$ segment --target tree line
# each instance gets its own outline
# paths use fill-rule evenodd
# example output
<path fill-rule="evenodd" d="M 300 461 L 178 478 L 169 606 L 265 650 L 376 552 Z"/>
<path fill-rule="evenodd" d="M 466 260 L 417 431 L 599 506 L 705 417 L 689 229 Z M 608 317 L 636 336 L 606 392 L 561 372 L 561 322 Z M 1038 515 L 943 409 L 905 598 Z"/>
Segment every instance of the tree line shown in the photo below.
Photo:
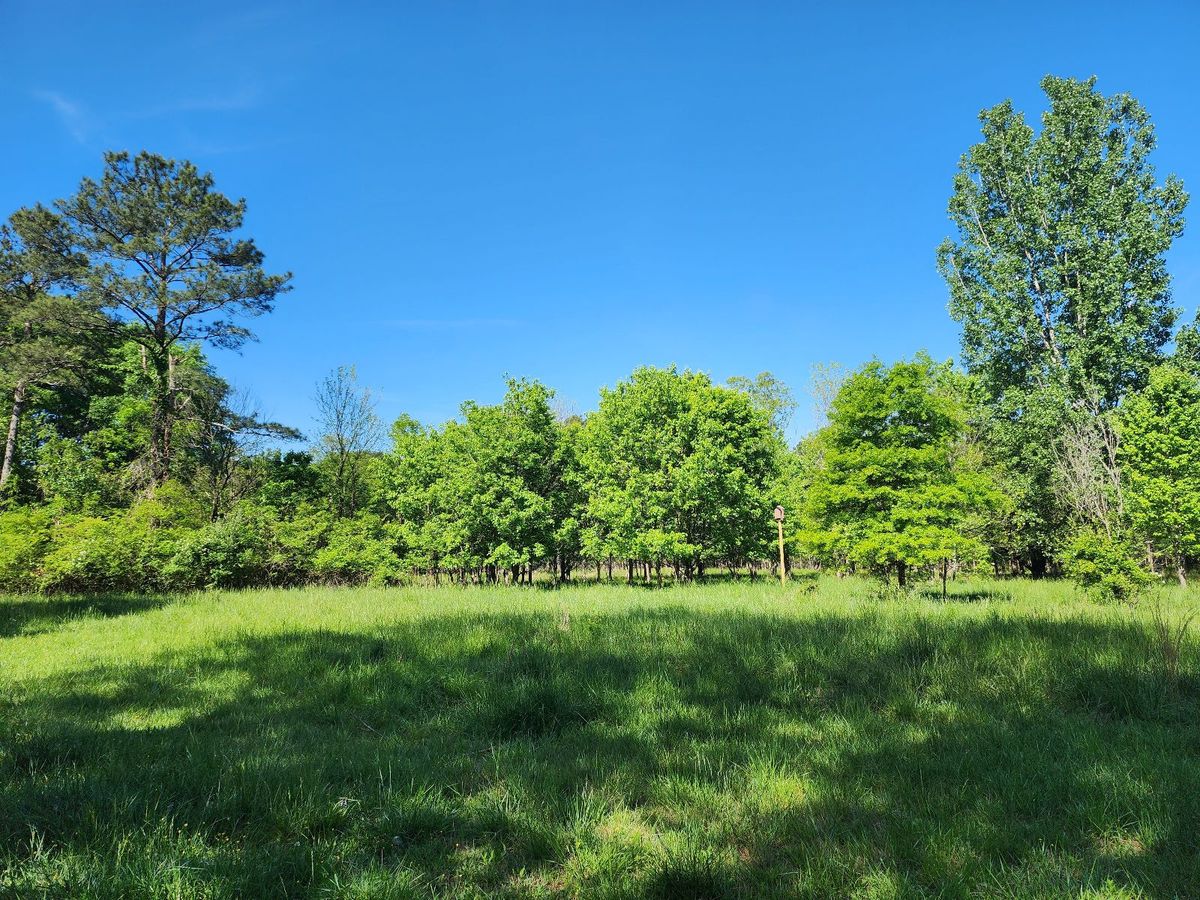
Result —
<path fill-rule="evenodd" d="M 556 408 L 551 388 L 514 378 L 499 404 L 464 403 L 457 418 L 435 427 L 403 415 L 387 429 L 351 366 L 332 372 L 314 390 L 320 433 L 308 441 L 293 428 L 267 420 L 209 364 L 207 349 L 239 347 L 253 337 L 248 322 L 270 311 L 291 286 L 291 274 L 269 272 L 257 244 L 242 233 L 246 204 L 224 196 L 194 165 L 149 154 L 106 153 L 102 172 L 64 200 L 14 211 L 0 231 L 0 376 L 7 426 L 0 478 L 0 586 L 7 590 L 162 590 L 264 584 L 430 581 L 523 583 L 589 577 L 660 583 L 704 578 L 716 568 L 754 574 L 777 565 L 771 509 L 787 509 L 787 566 L 881 575 L 899 584 L 983 569 L 997 574 L 1070 575 L 1106 596 L 1127 597 L 1157 576 L 1185 582 L 1200 553 L 1200 323 L 1179 324 L 1165 256 L 1182 229 L 1187 196 L 1176 177 L 1159 180 L 1150 161 L 1156 136 L 1145 109 L 1129 95 L 1105 96 L 1088 80 L 1044 79 L 1048 107 L 1037 130 L 1008 101 L 981 113 L 982 139 L 960 159 L 948 208 L 954 233 L 936 250 L 952 317 L 962 325 L 961 367 L 920 353 L 890 365 L 875 360 L 849 373 L 834 365 L 816 367 L 812 388 L 820 426 L 791 447 L 784 436 L 797 401 L 769 371 L 719 384 L 702 372 L 644 366 L 601 393 L 595 411 L 573 416 Z"/>

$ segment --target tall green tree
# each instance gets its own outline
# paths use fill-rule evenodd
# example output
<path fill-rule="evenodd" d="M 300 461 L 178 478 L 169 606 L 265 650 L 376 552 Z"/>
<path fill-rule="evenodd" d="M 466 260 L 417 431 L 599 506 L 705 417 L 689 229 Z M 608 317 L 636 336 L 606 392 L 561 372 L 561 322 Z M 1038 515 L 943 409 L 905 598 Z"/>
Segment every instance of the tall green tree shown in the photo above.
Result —
<path fill-rule="evenodd" d="M 537 381 L 510 379 L 503 402 L 492 405 L 464 402 L 461 421 L 448 423 L 440 429 L 424 428 L 408 416 L 401 417 L 393 427 L 393 449 L 388 459 L 390 507 L 401 524 L 412 564 L 419 569 L 455 568 L 464 576 L 470 570 L 494 582 L 502 573 L 514 581 L 531 579 L 534 568 L 549 564 L 558 578 L 567 578 L 578 549 L 578 479 L 574 473 L 574 439 L 578 423 L 559 424 L 550 405 L 554 393 Z"/>
<path fill-rule="evenodd" d="M 1148 541 L 1153 550 L 1171 563 L 1180 584 L 1186 587 L 1188 558 L 1200 555 L 1200 378 L 1175 366 L 1167 365 L 1152 370 L 1147 388 L 1129 398 L 1120 412 L 1120 457 L 1125 477 L 1125 501 L 1135 532 Z"/>
<path fill-rule="evenodd" d="M 587 492 L 588 547 L 592 553 L 650 563 L 660 572 L 666 562 L 688 573 L 702 573 L 705 565 L 718 561 L 738 563 L 764 555 L 771 533 L 769 488 L 778 465 L 777 440 L 767 412 L 742 391 L 716 386 L 702 373 L 643 367 L 612 389 L 602 390 L 599 410 L 585 421 L 580 454 Z"/>
<path fill-rule="evenodd" d="M 1073 496 L 1082 464 L 1105 471 L 1082 482 L 1115 484 L 1115 437 L 1109 414 L 1127 393 L 1145 384 L 1150 369 L 1162 361 L 1176 318 L 1164 256 L 1183 228 L 1187 195 L 1174 175 L 1159 183 L 1150 158 L 1155 146 L 1155 130 L 1144 107 L 1128 94 L 1101 95 L 1092 78 L 1084 81 L 1048 76 L 1041 83 L 1050 104 L 1037 133 L 1008 100 L 979 114 L 984 138 L 961 158 L 948 211 L 958 234 L 938 247 L 938 266 L 950 290 L 950 314 L 963 325 L 963 360 L 995 404 L 987 443 L 1016 461 L 1020 493 L 1015 506 L 1039 512 L 1029 530 L 1051 545 L 1067 520 L 1089 515 L 1097 499 Z M 1029 547 L 1036 574 L 1051 546 Z M 1068 449 L 1089 459 L 1063 458 Z"/>
<path fill-rule="evenodd" d="M 912 568 L 939 566 L 944 580 L 950 561 L 978 557 L 985 548 L 969 526 L 972 516 L 993 501 L 994 491 L 978 465 L 962 454 L 966 421 L 961 380 L 948 363 L 938 364 L 921 353 L 914 360 L 885 367 L 878 361 L 870 362 L 846 380 L 830 408 L 830 423 L 824 433 L 824 466 L 817 473 L 809 493 L 812 515 L 822 531 L 816 537 L 819 551 L 841 557 L 869 570 L 895 573 L 899 584 L 905 586 Z"/>
<path fill-rule="evenodd" d="M 558 469 L 559 427 L 549 403 L 554 393 L 537 381 L 510 380 L 502 403 L 495 405 L 463 404 L 463 413 L 469 444 L 463 482 L 468 494 L 464 502 L 471 506 L 478 554 L 492 570 L 508 570 L 518 579 L 523 572 L 531 576 L 531 567 L 554 558 L 555 510 L 552 495 L 563 487 L 562 473 Z"/>
<path fill-rule="evenodd" d="M 96 346 L 94 339 L 104 320 L 98 312 L 67 293 L 84 271 L 84 260 L 70 251 L 69 236 L 62 221 L 50 211 L 41 206 L 17 211 L 0 229 L 0 379 L 10 399 L 9 418 L 0 470 L 0 489 L 5 486 L 14 471 L 21 419 L 33 392 L 39 389 L 57 389 L 79 383 Z"/>
<path fill-rule="evenodd" d="M 950 313 L 963 324 L 963 360 L 995 397 L 1012 388 L 1024 391 L 1034 386 L 1064 385 L 1071 400 L 1094 413 L 1115 406 L 1128 390 L 1142 385 L 1170 339 L 1178 311 L 1172 306 L 1165 254 L 1182 230 L 1187 195 L 1174 175 L 1159 184 L 1150 157 L 1155 145 L 1154 128 L 1143 106 L 1126 93 L 1107 97 L 1096 91 L 1094 78 L 1083 81 L 1048 76 L 1041 82 L 1050 104 L 1037 135 L 1008 100 L 980 114 L 984 140 L 971 148 L 960 162 L 948 211 L 959 236 L 940 245 L 937 260 L 951 292 Z"/>
<path fill-rule="evenodd" d="M 192 165 L 145 152 L 134 155 L 110 152 L 105 155 L 105 169 L 99 181 L 85 178 L 74 195 L 55 204 L 69 231 L 69 251 L 85 258 L 88 264 L 78 282 L 84 299 L 130 325 L 129 336 L 141 346 L 154 381 L 149 457 L 151 480 L 160 484 L 170 473 L 174 449 L 171 433 L 179 413 L 177 386 L 173 372 L 180 344 L 195 343 L 235 349 L 253 336 L 242 321 L 271 311 L 279 294 L 288 289 L 289 274 L 268 274 L 263 267 L 263 255 L 251 238 L 239 237 L 247 207 L 244 200 L 231 200 L 214 189 L 213 177 Z"/>

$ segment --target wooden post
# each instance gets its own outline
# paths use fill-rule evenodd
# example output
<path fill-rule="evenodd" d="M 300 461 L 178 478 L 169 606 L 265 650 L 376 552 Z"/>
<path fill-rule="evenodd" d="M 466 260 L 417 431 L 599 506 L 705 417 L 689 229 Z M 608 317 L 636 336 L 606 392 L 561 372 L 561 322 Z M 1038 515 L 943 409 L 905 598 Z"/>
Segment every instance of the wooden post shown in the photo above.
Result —
<path fill-rule="evenodd" d="M 783 523 L 784 521 L 784 509 L 777 505 L 774 510 L 774 518 L 777 524 L 778 530 L 779 562 L 779 573 L 781 586 L 786 585 L 786 576 Z"/>

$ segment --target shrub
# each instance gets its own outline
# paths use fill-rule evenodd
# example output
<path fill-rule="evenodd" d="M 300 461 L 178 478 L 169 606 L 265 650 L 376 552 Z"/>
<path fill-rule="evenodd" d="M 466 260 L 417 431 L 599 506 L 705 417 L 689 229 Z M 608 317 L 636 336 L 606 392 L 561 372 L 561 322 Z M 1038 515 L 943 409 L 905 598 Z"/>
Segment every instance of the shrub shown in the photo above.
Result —
<path fill-rule="evenodd" d="M 131 511 L 125 515 L 106 519 L 88 516 L 73 516 L 59 520 L 52 529 L 52 546 L 41 562 L 39 584 L 44 591 L 54 592 L 144 591 L 161 589 L 167 586 L 163 575 L 166 564 L 175 551 L 173 529 L 157 528 Z"/>
<path fill-rule="evenodd" d="M 0 514 L 0 590 L 16 592 L 33 590 L 36 586 L 36 571 L 51 546 L 52 515 L 47 509 L 22 508 Z"/>
<path fill-rule="evenodd" d="M 1064 553 L 1064 571 L 1098 599 L 1123 602 L 1132 600 L 1153 579 L 1135 561 L 1128 547 L 1106 534 L 1092 530 L 1081 530 L 1073 536 Z"/>
<path fill-rule="evenodd" d="M 331 515 L 325 510 L 302 503 L 291 518 L 275 520 L 273 524 L 273 535 L 269 565 L 269 579 L 275 584 L 300 584 L 312 578 L 314 559 L 324 546 L 333 523 Z"/>
<path fill-rule="evenodd" d="M 329 529 L 326 545 L 318 551 L 313 560 L 313 573 L 322 579 L 337 583 L 371 583 L 378 584 L 395 583 L 402 578 L 402 569 L 395 551 L 396 537 L 390 528 L 374 515 L 364 514 L 352 519 L 345 519 L 334 522 Z"/>
<path fill-rule="evenodd" d="M 179 589 L 241 587 L 264 583 L 268 580 L 271 557 L 271 523 L 261 510 L 239 506 L 225 518 L 188 532 L 180 540 L 175 553 L 164 568 L 164 578 L 171 587 Z"/>

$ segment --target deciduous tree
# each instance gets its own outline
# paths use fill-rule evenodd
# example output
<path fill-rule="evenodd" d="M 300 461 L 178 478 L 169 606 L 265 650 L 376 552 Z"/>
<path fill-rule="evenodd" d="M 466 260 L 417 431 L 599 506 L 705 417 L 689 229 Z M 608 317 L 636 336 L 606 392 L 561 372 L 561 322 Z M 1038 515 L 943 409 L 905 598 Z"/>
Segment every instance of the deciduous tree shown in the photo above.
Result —
<path fill-rule="evenodd" d="M 914 360 L 885 367 L 875 360 L 854 373 L 843 385 L 831 407 L 831 420 L 824 437 L 825 459 L 811 489 L 810 504 L 821 529 L 820 541 L 825 552 L 834 552 L 870 570 L 895 572 L 899 585 L 906 585 L 911 568 L 941 564 L 944 570 L 950 560 L 977 557 L 985 548 L 966 526 L 971 515 L 992 501 L 993 490 L 978 466 L 960 458 L 965 422 L 961 384 L 948 363 L 938 364 L 921 353 Z"/>
<path fill-rule="evenodd" d="M 734 564 L 763 555 L 771 535 L 767 490 L 778 464 L 777 441 L 767 412 L 744 392 L 716 386 L 702 373 L 643 367 L 612 389 L 602 390 L 599 410 L 587 419 L 581 444 L 581 461 L 587 488 L 588 545 L 592 553 L 650 563 L 660 570 L 664 562 L 682 567 L 685 573 L 702 572 L 705 565 L 720 559 Z"/>
<path fill-rule="evenodd" d="M 335 514 L 339 517 L 352 516 L 364 502 L 364 474 L 366 454 L 376 449 L 383 435 L 382 425 L 376 413 L 374 401 L 369 390 L 359 386 L 355 368 L 342 366 L 338 368 L 319 383 L 315 397 L 320 433 L 317 446 L 318 459 L 328 466 L 330 495 Z"/>
<path fill-rule="evenodd" d="M 1176 318 L 1164 256 L 1182 230 L 1187 194 L 1175 176 L 1159 182 L 1150 158 L 1155 145 L 1154 128 L 1144 107 L 1128 94 L 1101 95 L 1092 79 L 1084 81 L 1047 76 L 1041 83 L 1050 103 L 1037 133 L 1008 100 L 980 114 L 984 139 L 962 156 L 948 210 L 958 236 L 938 247 L 938 266 L 950 289 L 950 314 L 963 325 L 963 358 L 994 404 L 987 441 L 1015 462 L 1015 480 L 1021 482 L 1017 507 L 1038 512 L 1028 531 L 1053 546 L 1072 511 L 1096 505 L 1054 495 L 1055 486 L 1079 481 L 1077 450 L 1083 445 L 1099 448 L 1086 463 L 1106 470 L 1083 479 L 1089 483 L 1116 483 L 1114 439 L 1108 414 L 1129 391 L 1144 385 L 1150 369 L 1162 361 Z M 1036 568 L 1051 546 L 1028 548 Z M 1069 445 L 1061 437 L 1069 432 L 1080 438 Z"/>
<path fill-rule="evenodd" d="M 1121 443 L 1119 453 L 1125 479 L 1126 505 L 1135 531 L 1146 539 L 1154 550 L 1170 562 L 1181 585 L 1186 586 L 1188 558 L 1200 554 L 1200 379 L 1172 364 L 1152 370 L 1147 388 L 1127 399 L 1122 408 L 1119 423 Z"/>

